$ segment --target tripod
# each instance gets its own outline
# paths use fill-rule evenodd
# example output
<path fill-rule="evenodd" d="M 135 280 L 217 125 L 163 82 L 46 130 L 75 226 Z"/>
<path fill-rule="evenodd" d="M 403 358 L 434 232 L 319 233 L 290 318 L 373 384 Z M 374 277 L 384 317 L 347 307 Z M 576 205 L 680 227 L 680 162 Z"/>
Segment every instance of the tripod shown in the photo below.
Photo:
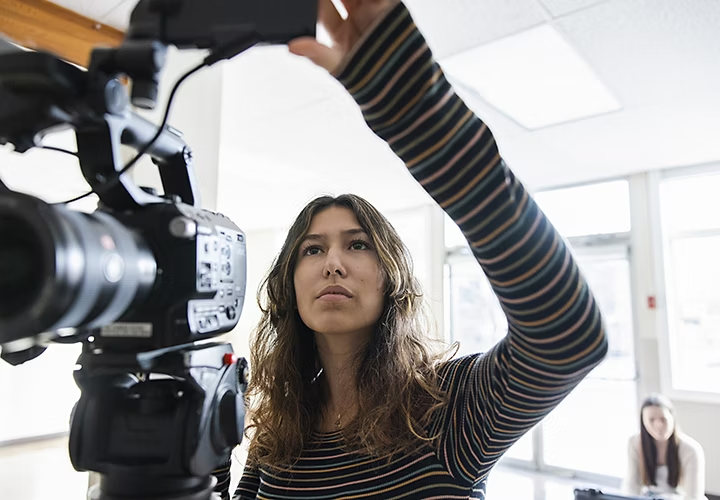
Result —
<path fill-rule="evenodd" d="M 222 343 L 192 344 L 172 347 L 147 353 L 105 353 L 86 342 L 78 362 L 81 368 L 75 372 L 75 379 L 81 389 L 81 397 L 73 413 L 70 434 L 70 457 L 75 469 L 100 472 L 100 500 L 211 500 L 216 480 L 211 473 L 229 457 L 231 450 L 241 442 L 244 423 L 244 393 L 246 386 L 247 362 L 236 358 L 230 345 Z"/>

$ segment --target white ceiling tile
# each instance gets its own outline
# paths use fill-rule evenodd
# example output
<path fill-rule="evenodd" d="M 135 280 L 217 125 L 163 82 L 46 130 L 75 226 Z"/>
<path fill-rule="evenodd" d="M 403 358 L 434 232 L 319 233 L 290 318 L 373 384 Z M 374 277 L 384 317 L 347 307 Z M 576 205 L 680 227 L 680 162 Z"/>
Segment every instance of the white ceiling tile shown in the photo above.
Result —
<path fill-rule="evenodd" d="M 386 145 L 368 130 L 356 105 L 339 83 L 325 72 L 302 58 L 290 55 L 284 46 L 254 48 L 230 61 L 223 63 L 223 131 L 220 171 L 221 179 L 218 196 L 224 211 L 244 229 L 285 225 L 306 202 L 319 194 L 351 192 L 365 196 L 384 211 L 428 203 L 428 196 L 411 178 L 402 164 L 390 151 Z"/>
<path fill-rule="evenodd" d="M 714 96 L 720 86 L 720 40 L 720 3 L 716 0 L 615 0 L 603 3 L 556 21 L 555 26 L 564 33 L 594 68 L 601 78 L 620 99 L 624 106 L 642 106 L 660 102 L 671 102 L 688 94 Z"/>
<path fill-rule="evenodd" d="M 716 140 L 720 125 L 720 96 L 711 99 L 689 99 L 655 107 L 629 110 L 620 113 L 604 115 L 595 119 L 575 122 L 555 129 L 546 129 L 531 133 L 506 137 L 500 131 L 498 142 L 507 163 L 532 190 L 618 177 L 652 170 L 720 162 L 720 141 Z"/>
<path fill-rule="evenodd" d="M 556 30 L 552 25 L 546 24 L 464 52 L 443 60 L 443 67 L 446 72 L 473 89 L 488 102 L 529 129 L 536 129 L 619 110 L 621 106 L 588 65 Z"/>
<path fill-rule="evenodd" d="M 715 88 L 719 88 L 720 37 L 716 33 L 718 3 L 714 0 L 681 0 L 619 0 L 593 4 L 550 23 L 560 31 L 621 100 L 626 110 L 535 131 L 524 130 L 463 88 L 462 92 L 479 115 L 488 122 L 497 137 L 500 150 L 513 169 L 532 189 L 613 177 L 641 171 L 720 160 L 720 145 L 712 131 L 720 130 L 720 105 Z M 266 193 L 273 191 L 291 208 L 290 214 L 319 192 L 361 192 L 374 202 L 417 207 L 425 196 L 382 142 L 375 139 L 360 120 L 356 107 L 338 85 L 303 61 L 291 60 L 278 48 L 252 51 L 229 64 L 226 72 L 235 76 L 226 82 L 227 126 L 231 138 L 221 164 L 226 199 L 235 197 L 238 219 L 253 211 L 280 221 L 289 211 L 270 202 Z M 509 15 L 508 4 L 476 2 L 485 6 L 495 4 L 495 21 L 478 16 L 478 6 L 460 2 L 467 9 L 458 14 L 450 8 L 428 0 L 410 0 L 410 7 L 424 33 L 447 54 L 485 38 L 493 39 L 548 22 L 549 14 L 534 9 L 529 17 Z M 480 32 L 489 24 L 485 33 L 472 32 L 467 26 L 476 26 Z M 257 223 L 257 218 L 248 217 L 247 224 Z M 523 2 L 511 2 L 517 9 Z"/>
<path fill-rule="evenodd" d="M 554 17 L 560 17 L 570 13 L 579 11 L 591 6 L 607 1 L 608 0 L 539 0 L 550 13 Z"/>
<path fill-rule="evenodd" d="M 509 164 L 532 189 L 623 175 L 627 173 L 720 160 L 720 146 L 715 133 L 720 127 L 720 104 L 717 90 L 720 86 L 720 37 L 720 2 L 716 0 L 541 0 L 407 0 L 410 10 L 439 59 L 547 23 L 558 29 L 621 101 L 624 111 L 530 132 L 522 129 L 480 100 L 468 98 L 479 115 L 489 123 Z M 233 212 L 228 214 L 243 227 L 281 225 L 315 194 L 348 191 L 360 193 L 385 210 L 426 203 L 427 197 L 385 145 L 371 134 L 361 119 L 357 108 L 338 83 L 316 68 L 276 47 L 255 49 L 223 65 L 225 106 L 220 172 L 220 200 L 232 200 Z M 60 4 L 123 29 L 137 0 L 111 1 L 56 0 Z M 204 94 L 200 88 L 196 93 L 199 100 Z M 166 72 L 168 82 L 175 77 Z"/>
<path fill-rule="evenodd" d="M 292 113 L 298 108 L 307 107 L 313 103 L 333 98 L 348 99 L 347 93 L 336 80 L 329 76 L 326 72 L 303 58 L 290 54 L 285 46 L 267 46 L 253 48 L 229 61 L 223 62 L 223 68 L 226 94 L 224 98 L 224 105 L 229 109 L 242 109 L 242 115 L 237 119 L 255 121 L 274 120 Z"/>
<path fill-rule="evenodd" d="M 138 0 L 121 0 L 111 9 L 105 12 L 100 21 L 116 28 L 124 31 L 127 29 L 131 13 L 138 2 Z"/>
<path fill-rule="evenodd" d="M 345 97 L 328 98 L 292 108 L 277 114 L 272 96 L 246 96 L 240 84 L 235 104 L 228 104 L 226 109 L 233 110 L 223 115 L 222 153 L 220 167 L 223 179 L 219 188 L 219 199 L 234 199 L 232 217 L 242 227 L 251 227 L 255 224 L 280 225 L 290 222 L 282 218 L 292 215 L 313 197 L 321 194 L 351 192 L 364 196 L 384 211 L 428 203 L 428 196 L 412 178 L 401 162 L 380 139 L 370 132 L 352 101 Z M 257 114 L 264 102 L 268 107 L 268 114 Z M 256 216 L 263 213 L 261 220 Z"/>
<path fill-rule="evenodd" d="M 442 58 L 455 54 L 472 47 L 479 45 L 519 32 L 547 21 L 549 16 L 544 8 L 535 0 L 407 0 L 407 4 L 417 24 L 423 32 L 430 46 L 437 57 Z"/>
<path fill-rule="evenodd" d="M 78 13 L 86 17 L 102 22 L 101 18 L 118 4 L 123 2 L 123 0 L 50 0 L 54 3 L 61 6 Z"/>
<path fill-rule="evenodd" d="M 92 6 L 93 2 L 90 0 L 49 0 L 53 3 L 61 6 L 65 8 L 84 15 L 87 15 L 87 12 L 92 12 Z"/>

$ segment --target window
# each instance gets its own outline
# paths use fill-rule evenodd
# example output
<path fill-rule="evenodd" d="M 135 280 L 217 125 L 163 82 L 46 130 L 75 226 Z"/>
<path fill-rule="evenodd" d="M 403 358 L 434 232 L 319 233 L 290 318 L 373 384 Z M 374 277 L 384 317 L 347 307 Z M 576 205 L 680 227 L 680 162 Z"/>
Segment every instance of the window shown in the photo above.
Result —
<path fill-rule="evenodd" d="M 598 247 L 580 247 L 575 250 L 579 265 L 597 300 L 602 311 L 609 342 L 609 351 L 606 360 L 593 371 L 591 377 L 609 380 L 634 380 L 636 376 L 634 356 L 634 344 L 629 252 L 627 246 L 602 246 Z"/>
<path fill-rule="evenodd" d="M 570 470 L 618 478 L 624 474 L 627 438 L 635 431 L 637 398 L 629 250 L 630 206 L 628 181 L 621 180 L 538 193 L 534 198 L 562 235 L 568 239 L 582 271 L 589 283 L 603 312 L 609 339 L 609 356 L 533 432 L 526 435 L 508 451 L 505 458 L 528 463 L 538 469 Z M 446 264 L 446 329 L 450 341 L 460 341 L 460 354 L 486 351 L 507 333 L 507 321 L 489 284 L 470 252 L 460 231 L 450 220 L 446 226 L 446 245 L 449 249 Z"/>
<path fill-rule="evenodd" d="M 636 431 L 637 422 L 636 413 L 636 372 L 634 358 L 633 325 L 629 259 L 627 249 L 594 249 L 581 248 L 576 251 L 580 267 L 588 282 L 603 312 L 609 345 L 608 357 L 543 421 L 544 443 L 544 460 L 546 465 L 621 478 L 625 474 L 627 438 Z"/>
<path fill-rule="evenodd" d="M 628 182 L 624 180 L 614 181 L 559 189 L 537 193 L 533 195 L 536 202 L 552 222 L 556 229 L 566 238 L 570 238 L 591 235 L 601 235 L 622 234 L 630 231 L 630 199 Z M 445 234 L 445 245 L 449 250 L 467 246 L 465 238 L 455 223 L 446 215 Z M 720 200 L 717 209 L 720 214 Z"/>
<path fill-rule="evenodd" d="M 505 336 L 508 328 L 506 318 L 500 306 L 499 302 L 476 260 L 468 255 L 458 255 L 448 259 L 446 274 L 446 288 L 448 295 L 449 312 L 447 316 L 449 324 L 449 341 L 460 343 L 458 355 L 464 355 L 488 350 Z"/>
<path fill-rule="evenodd" d="M 508 327 L 506 318 L 488 280 L 487 280 L 476 260 L 464 252 L 448 258 L 446 267 L 445 286 L 447 296 L 446 302 L 449 306 L 449 310 L 445 317 L 448 323 L 446 327 L 450 342 L 459 342 L 458 356 L 487 351 L 506 335 Z M 528 433 L 507 451 L 506 457 L 529 462 L 533 457 L 532 433 Z"/>
<path fill-rule="evenodd" d="M 670 360 L 672 390 L 720 394 L 720 293 L 717 288 L 720 281 L 720 267 L 717 263 L 720 252 L 720 199 L 716 198 L 720 186 L 720 172 L 689 177 L 665 179 L 660 185 L 660 204 L 665 250 L 666 289 L 668 321 L 668 349 Z"/>
<path fill-rule="evenodd" d="M 567 238 L 579 236 L 621 233 L 630 232 L 630 202 L 628 181 L 624 180 L 614 181 L 559 189 L 536 193 L 534 197 L 537 203 L 562 235 Z"/>

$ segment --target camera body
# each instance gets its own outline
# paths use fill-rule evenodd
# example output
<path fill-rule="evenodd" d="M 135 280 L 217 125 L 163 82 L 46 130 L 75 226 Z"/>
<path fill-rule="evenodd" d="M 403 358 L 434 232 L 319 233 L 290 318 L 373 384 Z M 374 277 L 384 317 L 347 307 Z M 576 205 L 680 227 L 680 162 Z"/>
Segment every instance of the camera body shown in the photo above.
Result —
<path fill-rule="evenodd" d="M 113 350 L 134 350 L 139 352 L 192 342 L 230 331 L 237 323 L 244 303 L 246 280 L 246 243 L 244 233 L 228 218 L 222 214 L 180 203 L 168 203 L 149 206 L 143 210 L 117 216 L 123 225 L 144 236 L 150 245 L 162 274 L 157 279 L 158 285 L 150 292 L 147 301 L 119 318 L 117 322 L 101 328 L 95 342 L 101 347 Z"/>
<path fill-rule="evenodd" d="M 148 292 L 147 297 L 109 324 L 100 327 L 94 339 L 94 344 L 105 351 L 142 352 L 197 341 L 230 331 L 236 326 L 244 303 L 246 278 L 246 243 L 244 233 L 228 218 L 221 214 L 180 203 L 169 203 L 149 206 L 137 211 L 117 215 L 116 219 L 126 228 L 143 239 L 154 256 L 158 271 L 154 285 Z"/>
<path fill-rule="evenodd" d="M 237 323 L 244 303 L 246 274 L 246 245 L 244 232 L 224 215 L 170 200 L 122 212 L 101 208 L 91 215 L 73 211 L 61 206 L 52 206 L 28 195 L 10 192 L 0 195 L 0 254 L 5 265 L 0 308 L 0 339 L 4 345 L 41 333 L 85 330 L 93 335 L 96 347 L 119 352 L 143 352 L 196 341 L 230 331 Z"/>
<path fill-rule="evenodd" d="M 19 154 L 38 146 L 43 135 L 58 128 L 74 128 L 81 173 L 99 199 L 98 209 L 89 215 L 9 189 L 0 180 L 0 345 L 3 359 L 17 365 L 42 354 L 49 342 L 83 342 L 74 377 L 82 393 L 71 418 L 70 455 L 74 468 L 101 473 L 101 500 L 210 500 L 216 483 L 211 472 L 227 460 L 232 449 L 241 442 L 244 426 L 244 394 L 247 382 L 247 362 L 236 357 L 228 343 L 199 342 L 231 330 L 238 322 L 245 296 L 246 248 L 245 234 L 226 216 L 201 208 L 192 166 L 193 156 L 178 131 L 164 124 L 159 128 L 133 112 L 130 105 L 151 109 L 156 104 L 159 79 L 167 47 L 209 49 L 203 66 L 230 58 L 258 43 L 283 43 L 301 36 L 314 36 L 317 19 L 317 0 L 265 0 L 242 2 L 231 0 L 139 0 L 133 12 L 124 42 L 119 48 L 94 48 L 87 72 L 42 51 L 0 54 L 0 144 L 12 144 Z M 126 172 L 142 154 L 148 154 L 158 168 L 164 195 L 136 185 Z M 121 144 L 137 150 L 136 158 L 126 165 L 120 153 Z M 129 94 L 123 78 L 131 81 Z"/>

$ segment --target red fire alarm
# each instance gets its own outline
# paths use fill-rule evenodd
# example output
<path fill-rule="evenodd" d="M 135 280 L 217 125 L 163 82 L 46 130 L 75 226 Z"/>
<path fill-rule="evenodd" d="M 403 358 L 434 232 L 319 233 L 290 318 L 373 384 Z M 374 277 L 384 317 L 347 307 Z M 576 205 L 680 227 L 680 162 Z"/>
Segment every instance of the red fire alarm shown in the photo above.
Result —
<path fill-rule="evenodd" d="M 647 301 L 649 310 L 650 309 L 656 309 L 656 297 L 654 296 L 648 296 Z"/>

